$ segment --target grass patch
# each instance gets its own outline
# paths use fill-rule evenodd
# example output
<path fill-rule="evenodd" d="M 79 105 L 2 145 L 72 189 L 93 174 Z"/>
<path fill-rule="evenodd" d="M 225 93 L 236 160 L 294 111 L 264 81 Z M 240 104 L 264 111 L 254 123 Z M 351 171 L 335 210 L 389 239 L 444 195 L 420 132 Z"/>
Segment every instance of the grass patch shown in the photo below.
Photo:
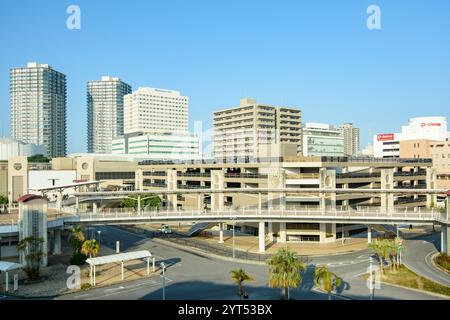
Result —
<path fill-rule="evenodd" d="M 448 272 L 450 273 L 450 256 L 447 255 L 443 253 L 441 253 L 436 257 L 435 261 L 437 264 Z"/>
<path fill-rule="evenodd" d="M 418 275 L 403 265 L 400 267 L 398 272 L 392 272 L 391 270 L 385 269 L 385 273 L 381 277 L 381 281 L 388 284 L 392 284 L 434 293 L 443 295 L 450 296 L 450 288 L 427 279 Z M 364 275 L 363 279 L 367 279 L 369 275 Z"/>

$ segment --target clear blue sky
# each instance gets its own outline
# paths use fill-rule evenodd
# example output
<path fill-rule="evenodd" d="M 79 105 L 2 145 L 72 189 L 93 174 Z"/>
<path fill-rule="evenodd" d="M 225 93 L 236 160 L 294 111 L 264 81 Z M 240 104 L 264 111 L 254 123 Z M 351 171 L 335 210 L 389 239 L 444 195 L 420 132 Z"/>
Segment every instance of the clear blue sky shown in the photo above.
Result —
<path fill-rule="evenodd" d="M 9 68 L 25 66 L 29 61 L 49 64 L 68 76 L 68 152 L 86 151 L 86 82 L 104 75 L 118 76 L 133 87 L 148 86 L 179 90 L 190 98 L 190 122 L 203 119 L 205 128 L 211 127 L 213 110 L 237 105 L 242 97 L 253 97 L 264 103 L 300 107 L 304 121 L 333 123 L 352 122 L 360 126 L 363 146 L 371 140 L 369 134 L 398 131 L 409 117 L 432 115 L 450 116 L 450 1 L 446 0 L 370 0 L 345 0 L 273 1 L 212 0 L 112 1 L 17 0 L 2 2 L 0 14 L 0 41 L 1 45 L 0 74 L 0 128 L 3 134 L 9 135 Z M 382 30 L 372 32 L 366 28 L 366 9 L 371 4 L 380 5 L 382 12 Z M 81 7 L 81 30 L 66 29 L 67 8 L 71 3 Z"/>

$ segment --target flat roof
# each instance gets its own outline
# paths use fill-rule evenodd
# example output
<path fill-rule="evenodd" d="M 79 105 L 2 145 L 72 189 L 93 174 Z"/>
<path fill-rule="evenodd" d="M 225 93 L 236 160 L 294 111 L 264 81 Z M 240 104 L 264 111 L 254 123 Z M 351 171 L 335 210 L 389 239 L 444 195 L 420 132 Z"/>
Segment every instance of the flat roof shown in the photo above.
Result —
<path fill-rule="evenodd" d="M 0 271 L 2 272 L 6 272 L 22 268 L 23 266 L 22 264 L 10 262 L 4 261 L 0 261 Z"/>
<path fill-rule="evenodd" d="M 86 260 L 87 263 L 92 266 L 101 265 L 111 263 L 127 261 L 140 259 L 152 257 L 151 253 L 147 250 L 140 250 L 142 251 L 137 251 L 117 254 L 105 256 L 90 258 Z"/>

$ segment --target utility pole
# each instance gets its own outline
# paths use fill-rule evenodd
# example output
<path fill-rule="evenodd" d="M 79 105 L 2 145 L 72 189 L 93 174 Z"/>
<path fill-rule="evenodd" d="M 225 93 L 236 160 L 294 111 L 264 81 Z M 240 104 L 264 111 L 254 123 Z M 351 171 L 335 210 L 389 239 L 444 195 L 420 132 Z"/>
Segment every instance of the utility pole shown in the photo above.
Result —
<path fill-rule="evenodd" d="M 163 261 L 160 265 L 162 269 L 163 285 L 162 291 L 163 295 L 163 300 L 165 300 L 165 269 L 166 267 Z"/>

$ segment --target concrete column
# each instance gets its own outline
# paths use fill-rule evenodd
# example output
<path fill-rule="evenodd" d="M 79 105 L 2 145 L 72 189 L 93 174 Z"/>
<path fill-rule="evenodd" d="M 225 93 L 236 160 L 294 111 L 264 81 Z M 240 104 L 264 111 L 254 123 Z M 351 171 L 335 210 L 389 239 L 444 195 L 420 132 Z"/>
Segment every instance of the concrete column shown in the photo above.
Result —
<path fill-rule="evenodd" d="M 93 214 L 97 214 L 97 203 L 95 202 L 93 202 Z"/>
<path fill-rule="evenodd" d="M 437 179 L 436 174 L 436 169 L 432 168 L 426 168 L 426 189 L 431 190 L 435 189 L 436 179 Z M 427 208 L 434 206 L 434 208 L 437 204 L 437 195 L 433 195 L 430 194 L 426 195 L 426 204 Z"/>
<path fill-rule="evenodd" d="M 219 243 L 224 243 L 223 234 L 224 234 L 223 227 L 223 223 L 219 223 L 219 229 L 220 227 L 219 234 Z"/>
<path fill-rule="evenodd" d="M 268 231 L 269 241 L 273 242 L 274 241 L 273 230 L 273 224 L 272 222 L 268 222 Z"/>
<path fill-rule="evenodd" d="M 225 189 L 224 174 L 223 170 L 211 170 L 211 189 L 214 190 L 218 190 Z M 219 210 L 220 211 L 224 210 L 224 194 L 222 193 L 212 193 L 211 196 L 211 211 Z"/>
<path fill-rule="evenodd" d="M 279 235 L 280 243 L 286 243 L 287 239 L 286 230 L 286 224 L 285 222 L 281 222 L 279 226 Z"/>
<path fill-rule="evenodd" d="M 381 189 L 393 190 L 394 188 L 394 169 L 382 169 L 381 172 Z M 394 198 L 393 194 L 382 193 L 380 197 L 381 199 L 381 208 L 382 212 L 384 212 L 389 213 L 393 211 L 394 207 Z"/>
<path fill-rule="evenodd" d="M 259 222 L 258 234 L 259 240 L 259 253 L 265 253 L 265 222 Z"/>
<path fill-rule="evenodd" d="M 450 239 L 449 235 L 450 231 L 450 225 L 446 225 L 442 224 L 441 227 L 441 253 L 445 253 L 445 254 L 449 255 L 450 251 Z"/>
<path fill-rule="evenodd" d="M 61 229 L 55 229 L 53 235 L 54 233 L 54 242 L 53 240 L 54 246 L 54 250 L 53 250 L 55 255 L 61 255 Z"/>
<path fill-rule="evenodd" d="M 141 213 L 141 195 L 138 195 L 137 198 L 137 207 L 138 215 L 142 214 Z"/>
<path fill-rule="evenodd" d="M 203 211 L 203 196 L 204 195 L 201 194 L 197 195 L 197 210 L 201 211 L 202 209 Z"/>
<path fill-rule="evenodd" d="M 177 189 L 177 171 L 173 169 L 169 170 L 167 170 L 167 190 L 170 191 L 176 191 Z M 168 205 L 169 209 L 177 210 L 177 194 L 170 194 L 168 196 L 167 194 Z"/>
<path fill-rule="evenodd" d="M 5 275 L 5 291 L 8 292 L 9 290 L 9 274 L 6 270 Z"/>
<path fill-rule="evenodd" d="M 319 172 L 320 177 L 319 186 L 322 189 L 332 189 L 336 188 L 336 170 L 328 170 L 325 168 L 321 168 Z M 336 207 L 336 193 L 324 193 L 320 192 L 320 206 L 322 209 L 329 208 L 332 210 Z"/>
<path fill-rule="evenodd" d="M 262 195 L 260 191 L 258 194 L 258 212 L 261 213 L 262 211 Z"/>
<path fill-rule="evenodd" d="M 371 226 L 368 226 L 368 232 L 367 230 L 368 234 L 367 239 L 368 239 L 368 243 L 371 243 L 372 241 L 372 230 Z"/>
<path fill-rule="evenodd" d="M 79 197 L 75 197 L 75 208 L 78 209 L 79 209 Z"/>
<path fill-rule="evenodd" d="M 326 224 L 324 223 L 320 223 L 320 243 L 326 242 Z"/>
<path fill-rule="evenodd" d="M 152 257 L 152 272 L 155 272 L 156 270 L 156 268 L 155 257 Z"/>

